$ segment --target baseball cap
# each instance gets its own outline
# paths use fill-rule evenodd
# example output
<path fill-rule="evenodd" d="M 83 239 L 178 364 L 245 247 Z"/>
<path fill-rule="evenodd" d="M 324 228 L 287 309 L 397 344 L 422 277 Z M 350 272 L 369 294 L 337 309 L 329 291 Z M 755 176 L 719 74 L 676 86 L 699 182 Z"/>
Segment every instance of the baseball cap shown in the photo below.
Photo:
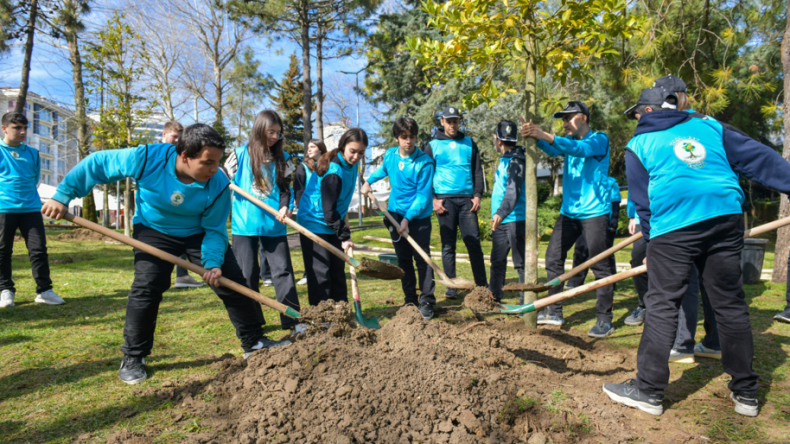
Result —
<path fill-rule="evenodd" d="M 683 80 L 678 77 L 672 75 L 668 75 L 657 79 L 654 83 L 653 87 L 661 87 L 668 91 L 673 92 L 687 92 L 687 86 Z"/>
<path fill-rule="evenodd" d="M 507 142 L 517 142 L 518 133 L 516 124 L 514 122 L 507 120 L 501 120 L 497 125 L 495 131 L 496 136 L 499 140 Z"/>
<path fill-rule="evenodd" d="M 455 107 L 451 106 L 450 106 L 446 108 L 440 113 L 440 117 L 445 119 L 452 118 L 461 118 L 461 115 L 459 109 Z"/>
<path fill-rule="evenodd" d="M 624 113 L 629 119 L 636 120 L 635 111 L 638 106 L 643 105 L 656 105 L 661 104 L 661 108 L 668 108 L 672 109 L 676 108 L 677 98 L 674 92 L 668 91 L 661 87 L 653 87 L 642 90 L 642 91 L 636 104 L 626 110 Z M 675 98 L 675 104 L 666 103 L 668 98 Z"/>
<path fill-rule="evenodd" d="M 586 115 L 589 121 L 590 115 L 588 107 L 582 102 L 578 101 L 569 101 L 564 110 L 554 113 L 553 118 L 557 119 L 569 114 L 580 113 Z"/>

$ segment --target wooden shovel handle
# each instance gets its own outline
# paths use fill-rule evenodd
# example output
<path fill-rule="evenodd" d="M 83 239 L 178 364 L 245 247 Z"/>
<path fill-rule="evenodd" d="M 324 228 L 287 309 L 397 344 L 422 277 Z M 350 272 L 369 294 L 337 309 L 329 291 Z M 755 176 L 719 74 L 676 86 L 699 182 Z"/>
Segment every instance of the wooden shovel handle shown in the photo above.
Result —
<path fill-rule="evenodd" d="M 437 274 L 443 281 L 449 281 L 449 279 L 445 273 L 433 262 L 431 258 L 419 245 L 414 239 L 409 236 L 408 232 L 405 232 L 400 235 L 407 240 L 423 259 Z M 400 225 L 388 211 L 388 210 L 381 205 L 375 197 L 373 193 L 369 192 L 367 195 L 391 223 L 396 229 Z"/>
<path fill-rule="evenodd" d="M 534 303 L 536 310 L 560 301 L 621 281 L 647 271 L 647 266 L 643 265 L 606 278 L 589 283 L 555 295 L 540 299 Z M 790 224 L 790 216 L 782 219 L 747 230 L 744 234 L 745 239 L 773 230 L 777 229 Z"/>
<path fill-rule="evenodd" d="M 349 267 L 351 279 L 352 295 L 354 300 L 358 302 L 361 301 L 358 284 L 356 270 L 354 266 Z M 353 246 L 348 251 L 350 257 L 353 257 Z"/>
<path fill-rule="evenodd" d="M 292 219 L 285 217 L 285 223 L 295 229 L 299 232 L 320 245 L 343 260 L 351 266 L 359 267 L 359 262 L 347 255 L 341 250 L 332 245 L 320 237 L 305 228 Z M 256 205 L 262 208 L 276 217 L 280 213 L 264 202 L 258 199 L 246 191 L 231 182 L 230 188 L 235 192 L 241 195 Z"/>
<path fill-rule="evenodd" d="M 150 254 L 154 256 L 194 272 L 202 276 L 209 271 L 204 268 L 134 239 L 126 236 L 70 213 L 66 213 L 64 218 L 81 226 L 106 236 Z M 292 311 L 285 305 L 266 297 L 224 277 L 219 277 L 219 284 L 259 302 L 281 313 L 289 315 Z"/>
<path fill-rule="evenodd" d="M 556 278 L 557 283 L 566 281 L 572 277 L 600 261 L 610 256 L 625 247 L 631 244 L 642 237 L 643 233 L 640 231 L 599 254 Z"/>

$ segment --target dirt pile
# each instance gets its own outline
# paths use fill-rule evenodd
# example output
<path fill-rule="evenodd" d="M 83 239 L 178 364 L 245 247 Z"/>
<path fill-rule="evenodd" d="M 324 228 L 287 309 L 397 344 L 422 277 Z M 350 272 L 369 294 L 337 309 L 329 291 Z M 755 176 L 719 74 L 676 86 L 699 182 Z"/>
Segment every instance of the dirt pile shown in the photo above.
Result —
<path fill-rule="evenodd" d="M 496 302 L 491 292 L 485 287 L 477 287 L 465 297 L 463 303 L 464 307 L 476 312 L 483 312 L 500 311 L 500 304 Z"/>
<path fill-rule="evenodd" d="M 620 381 L 633 376 L 633 356 L 567 332 L 552 330 L 530 331 L 519 321 L 492 320 L 492 325 L 477 327 L 457 336 L 465 326 L 423 321 L 416 307 L 406 306 L 381 329 L 375 332 L 361 328 L 350 328 L 335 336 L 320 328 L 312 328 L 289 347 L 261 350 L 247 359 L 228 357 L 214 364 L 221 370 L 212 380 L 167 392 L 162 397 L 172 399 L 188 414 L 201 418 L 201 426 L 213 431 L 211 436 L 192 437 L 194 442 L 284 443 L 288 442 L 327 443 L 377 442 L 384 443 L 490 443 L 529 442 L 533 443 L 616 442 L 645 439 L 649 442 L 683 442 L 687 436 L 675 436 L 679 432 L 637 423 L 625 415 L 627 408 L 612 403 L 600 390 L 603 381 Z"/>
<path fill-rule="evenodd" d="M 79 228 L 72 231 L 66 233 L 60 234 L 57 237 L 58 240 L 69 241 L 103 241 L 107 242 L 118 243 L 115 240 L 105 236 L 93 231 L 86 228 Z"/>

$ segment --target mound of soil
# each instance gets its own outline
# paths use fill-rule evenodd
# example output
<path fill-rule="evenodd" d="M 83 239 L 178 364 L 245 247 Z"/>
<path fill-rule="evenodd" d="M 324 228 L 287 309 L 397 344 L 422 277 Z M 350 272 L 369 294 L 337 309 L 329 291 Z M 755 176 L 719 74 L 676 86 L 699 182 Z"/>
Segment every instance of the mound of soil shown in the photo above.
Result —
<path fill-rule="evenodd" d="M 62 259 L 58 259 L 50 260 L 50 264 L 55 265 L 57 265 L 70 264 L 75 262 L 73 258 L 70 256 L 68 256 Z"/>
<path fill-rule="evenodd" d="M 72 241 L 101 241 L 117 243 L 115 240 L 105 236 L 93 231 L 86 228 L 79 228 L 70 232 L 61 234 L 57 236 L 57 240 Z"/>
<path fill-rule="evenodd" d="M 491 292 L 486 287 L 477 287 L 464 298 L 463 305 L 464 307 L 476 312 L 482 312 L 499 311 L 501 307 L 499 303 L 496 302 Z"/>
<path fill-rule="evenodd" d="M 465 326 L 423 321 L 416 307 L 406 306 L 386 325 L 374 333 L 363 328 L 351 328 L 336 336 L 318 327 L 296 337 L 296 342 L 289 347 L 260 350 L 247 360 L 227 356 L 212 365 L 222 370 L 211 380 L 164 392 L 160 398 L 173 399 L 186 415 L 201 417 L 201 425 L 212 431 L 211 436 L 202 436 L 198 442 L 281 443 L 291 442 L 324 443 L 498 443 L 521 442 L 537 443 L 604 442 L 612 443 L 641 440 L 648 442 L 684 442 L 689 435 L 650 419 L 643 423 L 636 421 L 634 411 L 612 402 L 600 391 L 603 381 L 620 381 L 633 376 L 634 356 L 568 332 L 553 330 L 528 330 L 521 321 L 492 320 L 492 325 L 476 327 L 457 337 Z"/>

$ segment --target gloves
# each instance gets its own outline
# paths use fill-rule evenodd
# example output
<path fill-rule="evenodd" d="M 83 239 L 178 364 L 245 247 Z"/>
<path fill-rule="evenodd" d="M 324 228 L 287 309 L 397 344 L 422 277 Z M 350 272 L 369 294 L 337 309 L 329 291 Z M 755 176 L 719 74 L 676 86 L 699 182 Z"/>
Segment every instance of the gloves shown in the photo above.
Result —
<path fill-rule="evenodd" d="M 235 177 L 238 170 L 238 160 L 235 151 L 232 151 L 225 161 L 224 166 L 224 171 L 230 181 L 233 182 L 233 178 Z"/>

